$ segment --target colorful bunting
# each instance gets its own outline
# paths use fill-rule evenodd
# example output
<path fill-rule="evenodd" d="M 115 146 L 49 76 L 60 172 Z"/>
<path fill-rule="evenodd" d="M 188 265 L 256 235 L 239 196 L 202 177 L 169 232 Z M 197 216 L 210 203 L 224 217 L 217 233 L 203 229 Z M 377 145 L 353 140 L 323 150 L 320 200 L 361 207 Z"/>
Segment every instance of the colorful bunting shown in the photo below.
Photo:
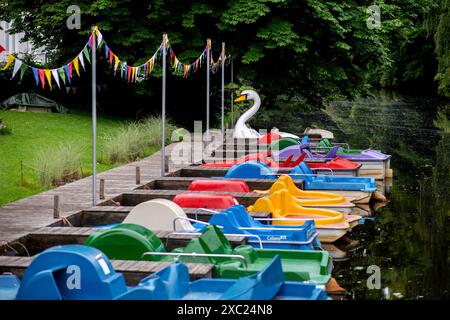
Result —
<path fill-rule="evenodd" d="M 11 78 L 12 80 L 20 69 L 22 65 L 22 61 L 18 59 L 15 59 L 15 65 L 14 63 L 13 73 Z"/>
<path fill-rule="evenodd" d="M 39 77 L 41 82 L 42 89 L 46 88 L 45 87 L 45 76 L 44 69 L 38 69 L 39 73 Z"/>
<path fill-rule="evenodd" d="M 60 84 L 59 78 L 58 71 L 57 69 L 52 69 L 51 71 L 52 75 L 55 80 L 56 83 L 59 89 L 60 87 L 61 89 Z"/>
<path fill-rule="evenodd" d="M 22 64 L 21 70 L 20 73 L 20 82 L 22 81 L 23 77 L 29 66 L 26 64 Z"/>
<path fill-rule="evenodd" d="M 37 68 L 33 67 L 32 68 L 33 75 L 35 79 L 36 85 L 37 87 L 39 84 L 39 73 Z"/>
<path fill-rule="evenodd" d="M 79 69 L 79 64 L 78 57 L 76 57 L 72 62 L 76 72 L 78 76 L 80 76 Z"/>
<path fill-rule="evenodd" d="M 11 54 L 9 54 L 8 57 L 8 59 L 5 65 L 4 66 L 1 70 L 2 71 L 7 70 L 10 66 L 14 60 L 16 58 Z"/>
<path fill-rule="evenodd" d="M 128 66 L 127 62 L 123 61 L 116 55 L 112 51 L 105 41 L 102 34 L 97 27 L 94 27 L 91 35 L 83 48 L 76 57 L 67 64 L 58 68 L 52 69 L 45 69 L 31 66 L 9 53 L 7 61 L 0 70 L 4 71 L 11 67 L 14 61 L 13 71 L 11 78 L 12 80 L 20 70 L 20 82 L 30 66 L 37 87 L 41 83 L 42 88 L 45 89 L 46 81 L 51 91 L 52 87 L 52 77 L 60 89 L 62 79 L 62 85 L 71 84 L 73 77 L 73 67 L 78 76 L 80 76 L 80 64 L 84 71 L 86 71 L 85 61 L 91 64 L 90 53 L 95 40 L 99 51 L 104 44 L 105 56 L 106 60 L 109 64 L 110 68 L 114 68 L 114 75 L 116 75 L 118 69 L 120 69 L 120 77 L 128 82 L 136 82 L 144 77 L 147 79 L 149 74 L 152 73 L 155 64 L 162 55 L 162 43 L 151 57 L 145 63 L 135 66 Z M 185 64 L 180 61 L 171 47 L 168 39 L 166 36 L 166 48 L 168 55 L 169 64 L 175 73 L 185 78 L 191 75 L 201 68 L 205 59 L 209 42 L 201 54 L 193 63 Z M 228 61 L 230 57 L 226 56 L 223 62 L 221 55 L 215 63 L 210 49 L 211 58 L 210 69 L 213 74 Z M 76 88 L 67 86 L 65 90 L 76 92 Z"/>
<path fill-rule="evenodd" d="M 52 89 L 51 78 L 51 70 L 47 69 L 44 69 L 45 76 L 48 82 L 50 89 Z"/>

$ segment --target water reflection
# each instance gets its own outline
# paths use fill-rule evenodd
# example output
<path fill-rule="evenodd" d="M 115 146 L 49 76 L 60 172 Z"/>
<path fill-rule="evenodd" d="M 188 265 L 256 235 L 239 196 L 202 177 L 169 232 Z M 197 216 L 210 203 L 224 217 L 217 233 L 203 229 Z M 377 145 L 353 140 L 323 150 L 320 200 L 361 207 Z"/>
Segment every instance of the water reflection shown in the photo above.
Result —
<path fill-rule="evenodd" d="M 291 132 L 301 132 L 303 128 L 313 125 L 333 131 L 337 140 L 348 142 L 354 148 L 371 147 L 393 155 L 392 162 L 394 177 L 391 187 L 386 190 L 390 202 L 385 207 L 379 208 L 374 221 L 366 220 L 365 224 L 356 228 L 350 238 L 358 240 L 358 248 L 348 260 L 335 263 L 334 275 L 341 285 L 347 289 L 355 299 L 449 299 L 449 263 L 448 228 L 450 213 L 450 151 L 450 134 L 443 128 L 437 129 L 433 122 L 437 117 L 438 110 L 449 110 L 440 102 L 432 99 L 389 95 L 380 95 L 374 98 L 351 102 L 335 102 L 322 112 L 296 114 L 289 122 L 280 119 L 280 123 L 270 123 L 281 129 Z M 369 276 L 367 269 L 371 264 L 381 267 L 381 290 L 368 290 L 366 281 Z M 447 126 L 448 121 L 434 121 Z"/>

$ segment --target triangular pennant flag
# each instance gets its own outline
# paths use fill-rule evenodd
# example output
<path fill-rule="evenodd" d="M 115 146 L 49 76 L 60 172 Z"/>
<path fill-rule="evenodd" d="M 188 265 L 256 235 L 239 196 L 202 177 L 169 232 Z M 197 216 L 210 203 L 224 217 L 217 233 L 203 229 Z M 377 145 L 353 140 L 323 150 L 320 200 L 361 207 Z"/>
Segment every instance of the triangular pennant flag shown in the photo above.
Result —
<path fill-rule="evenodd" d="M 63 67 L 57 69 L 59 76 L 62 80 L 64 85 L 66 85 L 66 75 L 65 71 Z"/>
<path fill-rule="evenodd" d="M 84 55 L 88 62 L 91 63 L 90 58 L 90 56 L 89 51 L 87 47 L 84 47 L 83 52 Z"/>
<path fill-rule="evenodd" d="M 0 45 L 0 53 L 2 53 L 4 51 L 6 50 L 4 49 L 3 46 Z"/>
<path fill-rule="evenodd" d="M 109 59 L 110 67 L 112 67 L 113 58 L 113 54 L 111 50 L 109 52 Z"/>
<path fill-rule="evenodd" d="M 39 73 L 37 68 L 33 67 L 32 68 L 33 75 L 35 79 L 35 80 L 37 87 L 39 84 Z"/>
<path fill-rule="evenodd" d="M 70 84 L 71 82 L 71 69 L 69 69 L 69 66 L 71 66 L 71 64 L 68 64 L 63 67 L 67 78 L 68 83 Z"/>
<path fill-rule="evenodd" d="M 77 87 L 72 87 L 72 90 L 75 95 L 77 91 Z"/>
<path fill-rule="evenodd" d="M 127 78 L 128 82 L 130 82 L 130 78 L 132 74 L 132 72 L 131 67 L 128 67 L 127 65 Z"/>
<path fill-rule="evenodd" d="M 52 75 L 55 80 L 55 81 L 57 84 L 58 88 L 60 88 L 60 83 L 59 79 L 58 70 L 56 69 L 52 69 L 51 71 Z"/>
<path fill-rule="evenodd" d="M 69 72 L 70 78 L 71 80 L 73 77 L 73 64 L 71 61 L 68 65 Z"/>
<path fill-rule="evenodd" d="M 96 28 L 97 41 L 97 45 L 100 46 L 100 44 L 103 38 L 102 33 L 97 29 Z"/>
<path fill-rule="evenodd" d="M 79 64 L 78 57 L 76 57 L 72 62 L 76 72 L 78 76 L 80 76 L 79 69 Z"/>
<path fill-rule="evenodd" d="M 13 79 L 17 73 L 20 69 L 22 65 L 23 62 L 21 60 L 17 59 L 15 59 L 15 62 L 13 72 L 11 79 Z"/>
<path fill-rule="evenodd" d="M 22 81 L 22 79 L 29 66 L 26 64 L 22 64 L 22 66 L 20 72 L 20 81 Z"/>
<path fill-rule="evenodd" d="M 11 54 L 9 54 L 8 57 L 8 59 L 6 63 L 2 69 L 0 70 L 3 71 L 9 68 L 13 61 L 14 61 L 15 57 Z"/>
<path fill-rule="evenodd" d="M 119 63 L 119 59 L 115 54 L 114 56 L 115 61 L 114 70 L 114 74 L 116 73 Z"/>
<path fill-rule="evenodd" d="M 46 78 L 50 87 L 50 89 L 52 89 L 51 78 L 51 70 L 47 69 L 44 70 Z"/>
<path fill-rule="evenodd" d="M 120 63 L 121 79 L 125 78 L 124 77 L 125 68 L 125 64 L 124 63 Z"/>
<path fill-rule="evenodd" d="M 89 39 L 90 45 L 91 49 L 92 48 L 94 37 L 94 32 L 90 37 Z M 95 30 L 94 31 L 95 33 Z"/>
<path fill-rule="evenodd" d="M 110 50 L 107 44 L 105 44 L 105 56 L 107 60 L 109 58 L 109 54 Z"/>
<path fill-rule="evenodd" d="M 45 74 L 43 69 L 39 69 L 39 76 L 41 83 L 42 89 L 46 88 L 45 87 Z"/>
<path fill-rule="evenodd" d="M 136 81 L 138 77 L 140 69 L 140 67 L 136 67 L 135 80 Z"/>
<path fill-rule="evenodd" d="M 79 56 L 78 54 L 78 59 L 84 71 L 85 71 L 85 67 L 83 54 L 80 52 Z"/>
<path fill-rule="evenodd" d="M 67 95 L 70 91 L 71 87 L 65 87 Z"/>

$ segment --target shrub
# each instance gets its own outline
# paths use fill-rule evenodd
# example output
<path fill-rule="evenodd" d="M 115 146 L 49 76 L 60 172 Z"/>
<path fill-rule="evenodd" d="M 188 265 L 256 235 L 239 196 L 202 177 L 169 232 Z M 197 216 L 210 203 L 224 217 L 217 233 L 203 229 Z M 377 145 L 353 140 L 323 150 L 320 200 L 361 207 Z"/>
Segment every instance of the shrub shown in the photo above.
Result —
<path fill-rule="evenodd" d="M 100 161 L 108 163 L 124 163 L 134 161 L 141 157 L 145 156 L 149 150 L 161 146 L 162 131 L 161 130 L 161 117 L 149 117 L 137 122 L 131 122 L 121 127 L 118 132 L 106 135 L 103 140 L 104 158 Z M 166 143 L 170 142 L 170 133 L 177 128 L 168 121 L 166 121 Z"/>
<path fill-rule="evenodd" d="M 0 135 L 8 135 L 12 133 L 11 129 L 7 127 L 6 126 L 0 117 Z"/>
<path fill-rule="evenodd" d="M 46 187 L 52 186 L 56 186 L 79 179 L 81 176 L 81 165 L 80 150 L 75 146 L 68 144 L 61 144 L 55 148 L 56 147 L 49 147 L 38 152 L 34 160 L 34 167 L 37 173 L 39 184 Z"/>

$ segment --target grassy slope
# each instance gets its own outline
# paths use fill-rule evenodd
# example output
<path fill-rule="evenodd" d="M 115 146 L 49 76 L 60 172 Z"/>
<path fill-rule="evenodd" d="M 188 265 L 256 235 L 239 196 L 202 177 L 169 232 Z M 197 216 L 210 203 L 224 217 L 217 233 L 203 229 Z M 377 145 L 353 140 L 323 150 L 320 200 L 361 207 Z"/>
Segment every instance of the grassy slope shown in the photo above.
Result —
<path fill-rule="evenodd" d="M 91 174 L 91 114 L 76 112 L 69 114 L 45 113 L 24 113 L 13 111 L 0 111 L 0 115 L 7 127 L 12 129 L 12 135 L 0 135 L 0 206 L 13 201 L 45 190 L 36 184 L 36 174 L 28 167 L 33 165 L 33 159 L 38 149 L 57 145 L 61 143 L 72 143 L 82 150 L 83 174 Z M 116 118 L 97 117 L 98 160 L 101 156 L 102 136 L 106 133 L 116 131 L 124 121 Z M 24 161 L 25 186 L 20 186 L 20 160 Z M 98 164 L 97 171 L 103 171 L 118 165 Z"/>

